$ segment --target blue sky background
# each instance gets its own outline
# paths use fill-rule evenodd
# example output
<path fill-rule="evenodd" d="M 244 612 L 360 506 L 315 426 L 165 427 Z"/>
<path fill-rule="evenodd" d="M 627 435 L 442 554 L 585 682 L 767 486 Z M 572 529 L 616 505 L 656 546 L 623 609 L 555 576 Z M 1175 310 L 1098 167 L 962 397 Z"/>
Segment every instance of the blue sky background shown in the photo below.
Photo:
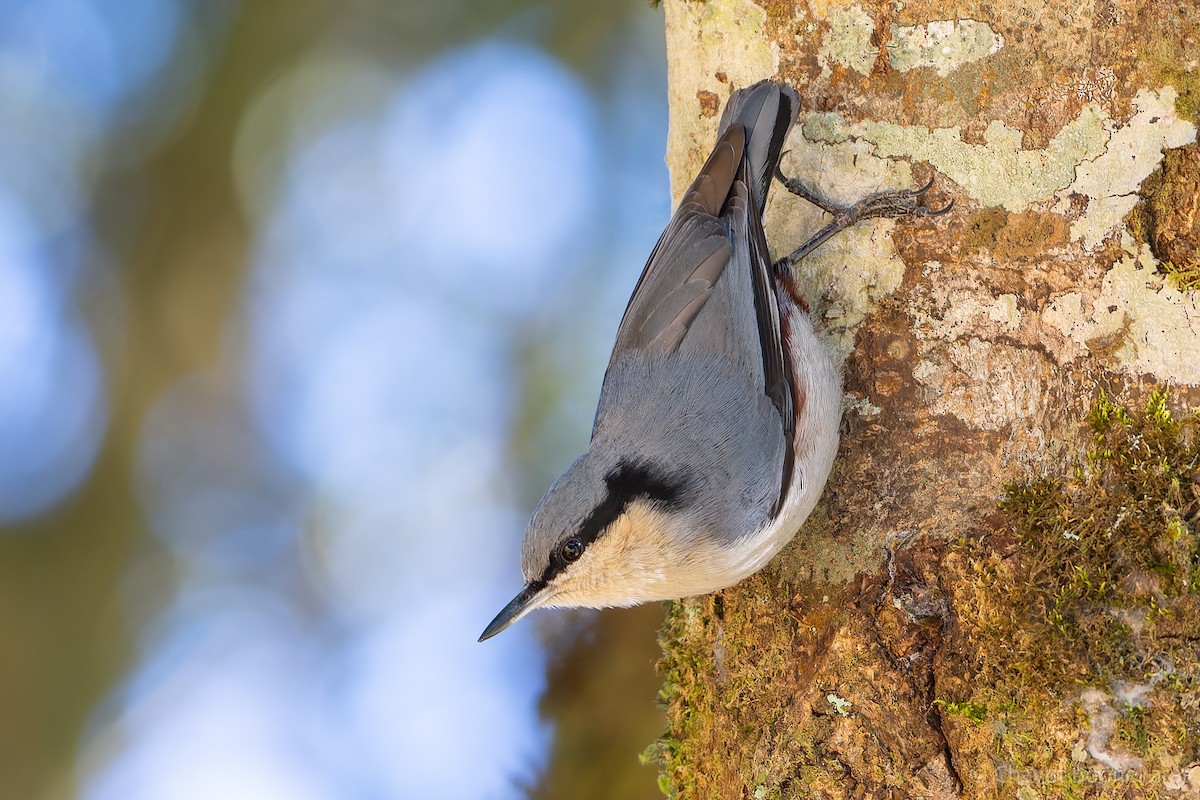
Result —
<path fill-rule="evenodd" d="M 193 243 L 159 250 L 174 195 L 197 191 L 184 182 L 155 183 L 153 166 L 223 109 L 214 76 L 231 69 L 230 39 L 253 4 L 175 0 L 0 0 L 0 209 L 0 535 L 15 542 L 0 555 L 16 571 L 25 552 L 53 577 L 56 562 L 35 541 L 80 535 L 77 518 L 97 485 L 126 491 L 135 514 L 120 522 L 123 545 L 73 544 L 70 558 L 115 562 L 110 625 L 129 644 L 88 712 L 70 759 L 49 770 L 48 782 L 86 800 L 520 797 L 544 764 L 551 730 L 536 708 L 545 681 L 539 624 L 522 624 L 482 646 L 474 638 L 520 585 L 518 540 L 536 495 L 585 445 L 607 350 L 629 291 L 669 211 L 661 12 L 637 3 L 624 11 L 609 45 L 573 58 L 554 32 L 572 31 L 570 18 L 536 5 L 488 17 L 479 34 L 404 51 L 404 14 L 350 3 L 326 32 L 308 33 L 270 74 L 250 85 L 221 156 L 233 229 L 201 230 Z M 205 346 L 188 347 L 192 330 L 203 330 Z M 25 620 L 15 604 L 0 620 Z"/>

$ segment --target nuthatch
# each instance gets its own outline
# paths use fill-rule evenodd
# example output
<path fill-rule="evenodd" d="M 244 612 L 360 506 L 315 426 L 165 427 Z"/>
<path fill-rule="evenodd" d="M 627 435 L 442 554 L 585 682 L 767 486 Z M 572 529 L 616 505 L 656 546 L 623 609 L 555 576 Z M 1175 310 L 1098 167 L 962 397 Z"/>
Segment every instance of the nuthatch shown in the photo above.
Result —
<path fill-rule="evenodd" d="M 834 220 L 800 248 L 772 264 L 761 219 L 768 190 L 799 108 L 798 94 L 786 85 L 765 81 L 733 93 L 722 116 L 716 146 L 659 239 L 626 308 L 604 379 L 589 448 L 549 489 L 533 513 L 521 547 L 524 587 L 484 630 L 480 642 L 503 631 L 535 607 L 611 607 L 704 594 L 732 585 L 763 567 L 792 538 L 818 501 L 837 452 L 842 400 L 841 379 L 791 279 L 791 266 L 840 229 L 867 217 L 941 214 L 915 202 L 928 188 L 877 193 L 850 207 L 834 206 L 779 174 L 788 189 L 832 213 Z"/>

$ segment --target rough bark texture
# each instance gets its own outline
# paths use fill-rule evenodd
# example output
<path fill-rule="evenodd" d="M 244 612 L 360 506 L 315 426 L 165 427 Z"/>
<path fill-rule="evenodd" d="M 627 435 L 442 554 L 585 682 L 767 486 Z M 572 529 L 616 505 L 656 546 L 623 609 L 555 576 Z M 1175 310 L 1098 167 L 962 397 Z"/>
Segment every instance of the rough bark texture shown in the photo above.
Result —
<path fill-rule="evenodd" d="M 946 219 L 868 223 L 838 236 L 801 264 L 798 277 L 845 367 L 847 403 L 840 456 L 822 503 L 791 546 L 763 573 L 727 591 L 674 605 L 663 634 L 668 732 L 656 745 L 666 791 L 681 797 L 1135 797 L 1200 793 L 1200 547 L 1200 453 L 1188 407 L 1200 398 L 1200 144 L 1200 15 L 1194 2 L 987 2 L 829 3 L 666 0 L 671 130 L 668 159 L 677 196 L 707 154 L 730 89 L 776 75 L 798 88 L 804 107 L 782 168 L 837 200 L 937 177 L 937 193 L 957 203 Z M 768 208 L 768 234 L 782 252 L 819 226 L 821 213 L 777 189 Z"/>

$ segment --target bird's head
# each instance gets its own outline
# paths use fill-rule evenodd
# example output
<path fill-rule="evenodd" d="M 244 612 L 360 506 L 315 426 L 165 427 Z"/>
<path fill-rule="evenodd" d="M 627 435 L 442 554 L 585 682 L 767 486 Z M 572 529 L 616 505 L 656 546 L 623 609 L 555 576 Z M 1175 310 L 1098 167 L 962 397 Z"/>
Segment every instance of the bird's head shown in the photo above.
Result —
<path fill-rule="evenodd" d="M 703 593 L 727 584 L 711 573 L 720 571 L 720 553 L 704 523 L 702 508 L 698 508 L 687 473 L 650 462 L 604 459 L 597 454 L 595 446 L 552 485 L 535 510 L 525 534 L 522 551 L 525 586 L 484 631 L 481 641 L 501 632 L 536 607 L 618 607 Z"/>

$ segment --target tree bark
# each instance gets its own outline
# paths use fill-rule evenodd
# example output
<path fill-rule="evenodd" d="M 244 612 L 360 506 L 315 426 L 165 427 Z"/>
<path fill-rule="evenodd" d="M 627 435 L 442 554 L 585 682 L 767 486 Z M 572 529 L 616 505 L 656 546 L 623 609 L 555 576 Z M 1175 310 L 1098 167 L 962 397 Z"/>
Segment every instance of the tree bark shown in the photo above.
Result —
<path fill-rule="evenodd" d="M 708 154 L 729 91 L 774 75 L 798 88 L 803 106 L 782 170 L 834 199 L 850 202 L 872 191 L 937 181 L 931 202 L 955 199 L 947 218 L 868 222 L 838 235 L 799 265 L 797 277 L 845 370 L 846 405 L 840 455 L 820 506 L 784 553 L 766 571 L 724 592 L 674 604 L 663 633 L 668 730 L 657 746 L 665 784 L 678 797 L 1135 797 L 1200 793 L 1200 562 L 1197 545 L 1200 481 L 1195 421 L 1185 409 L 1200 393 L 1200 145 L 1200 14 L 1193 0 L 1083 3 L 1016 0 L 842 4 L 777 0 L 665 0 L 671 128 L 668 157 L 676 198 Z M 820 225 L 822 213 L 777 187 L 766 210 L 771 246 L 786 253 Z"/>

